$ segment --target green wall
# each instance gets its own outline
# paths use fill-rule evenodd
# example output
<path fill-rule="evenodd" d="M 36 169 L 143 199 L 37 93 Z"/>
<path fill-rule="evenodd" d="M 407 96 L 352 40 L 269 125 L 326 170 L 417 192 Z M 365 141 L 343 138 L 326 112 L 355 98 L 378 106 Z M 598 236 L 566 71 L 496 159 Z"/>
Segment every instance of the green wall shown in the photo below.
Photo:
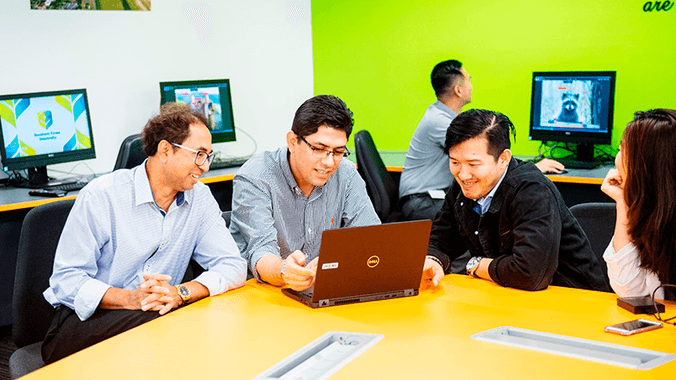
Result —
<path fill-rule="evenodd" d="M 472 77 L 474 99 L 466 108 L 485 108 L 503 112 L 512 119 L 517 129 L 517 138 L 512 150 L 517 154 L 536 154 L 539 142 L 528 142 L 531 82 L 533 71 L 602 70 L 617 70 L 613 146 L 618 147 L 624 127 L 635 111 L 659 107 L 676 108 L 676 74 L 676 7 L 668 11 L 644 12 L 642 0 L 593 1 L 587 0 L 554 1 L 438 0 L 419 1 L 403 0 L 378 1 L 356 0 L 312 0 L 312 17 L 315 94 L 335 94 L 342 98 L 355 113 L 355 131 L 369 129 L 380 150 L 406 150 L 410 139 L 427 106 L 436 100 L 429 81 L 429 74 L 436 63 L 446 59 L 459 59 Z"/>

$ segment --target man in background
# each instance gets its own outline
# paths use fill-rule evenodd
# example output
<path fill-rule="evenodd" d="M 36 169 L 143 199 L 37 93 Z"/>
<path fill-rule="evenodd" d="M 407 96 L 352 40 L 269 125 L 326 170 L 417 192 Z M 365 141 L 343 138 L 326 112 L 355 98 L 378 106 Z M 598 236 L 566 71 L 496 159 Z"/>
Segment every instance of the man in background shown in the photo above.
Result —
<path fill-rule="evenodd" d="M 429 106 L 414 133 L 407 152 L 399 186 L 400 207 L 406 220 L 433 219 L 441 207 L 445 193 L 452 183 L 452 176 L 450 172 L 448 155 L 444 151 L 444 143 L 447 129 L 452 121 L 472 99 L 472 79 L 460 61 L 454 60 L 447 60 L 436 65 L 431 74 L 431 83 L 438 100 Z M 543 172 L 551 171 L 557 173 L 564 169 L 563 165 L 553 160 L 545 159 L 535 165 Z"/>

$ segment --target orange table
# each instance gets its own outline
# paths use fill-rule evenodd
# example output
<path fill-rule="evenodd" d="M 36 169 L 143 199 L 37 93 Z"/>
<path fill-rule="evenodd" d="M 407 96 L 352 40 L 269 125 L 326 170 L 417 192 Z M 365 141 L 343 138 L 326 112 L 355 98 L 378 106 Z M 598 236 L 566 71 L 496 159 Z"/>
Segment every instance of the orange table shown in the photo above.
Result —
<path fill-rule="evenodd" d="M 384 338 L 333 375 L 335 379 L 403 378 L 516 379 L 622 379 L 629 378 L 644 379 L 671 378 L 676 371 L 676 360 L 649 371 L 631 369 L 469 339 L 471 335 L 500 326 L 510 326 L 672 353 L 676 352 L 676 327 L 668 325 L 661 329 L 627 337 L 604 333 L 604 326 L 633 319 L 634 315 L 616 306 L 614 294 L 555 287 L 539 292 L 529 292 L 500 287 L 494 283 L 461 275 L 450 275 L 445 277 L 438 289 L 422 289 L 420 296 L 313 310 L 286 297 L 276 288 L 251 281 L 244 287 L 219 296 L 203 300 L 87 349 L 28 375 L 25 380 L 46 379 L 250 379 L 328 331 L 340 331 L 384 334 Z"/>

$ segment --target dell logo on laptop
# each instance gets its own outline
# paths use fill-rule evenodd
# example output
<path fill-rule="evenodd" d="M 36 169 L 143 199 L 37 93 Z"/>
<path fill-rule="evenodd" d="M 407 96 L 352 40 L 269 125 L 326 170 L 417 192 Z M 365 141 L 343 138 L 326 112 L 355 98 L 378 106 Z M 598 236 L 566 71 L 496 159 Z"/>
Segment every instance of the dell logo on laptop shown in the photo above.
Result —
<path fill-rule="evenodd" d="M 370 257 L 369 257 L 367 261 L 367 265 L 369 268 L 373 268 L 377 266 L 379 264 L 380 260 L 378 256 L 374 255 Z"/>

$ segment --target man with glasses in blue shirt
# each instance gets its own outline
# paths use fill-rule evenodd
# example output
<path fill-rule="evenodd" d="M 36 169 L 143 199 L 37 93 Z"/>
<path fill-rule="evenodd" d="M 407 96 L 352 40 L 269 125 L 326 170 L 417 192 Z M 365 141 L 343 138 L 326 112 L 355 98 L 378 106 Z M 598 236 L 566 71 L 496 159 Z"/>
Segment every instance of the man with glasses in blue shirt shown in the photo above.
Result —
<path fill-rule="evenodd" d="M 353 124 L 352 113 L 341 99 L 328 95 L 320 95 L 305 101 L 296 112 L 291 129 L 286 136 L 287 146 L 274 151 L 265 152 L 250 159 L 239 171 L 233 181 L 233 208 L 230 230 L 255 279 L 279 286 L 289 286 L 295 290 L 303 290 L 312 286 L 316 272 L 316 265 L 323 231 L 329 229 L 380 224 L 379 219 L 367 194 L 365 184 L 352 162 L 344 158 L 350 154 L 346 146 Z"/>
<path fill-rule="evenodd" d="M 42 345 L 43 361 L 50 363 L 103 340 L 165 314 L 173 309 L 211 295 L 216 295 L 243 285 L 246 277 L 246 265 L 225 225 L 220 209 L 209 188 L 198 180 L 213 160 L 211 138 L 204 115 L 192 113 L 186 104 L 170 103 L 163 106 L 159 115 L 149 121 L 142 132 L 143 150 L 149 158 L 134 169 L 121 169 L 96 179 L 81 190 L 65 224 L 56 252 L 50 286 L 44 293 L 46 300 L 56 308 L 51 326 Z M 192 281 L 182 282 L 191 258 L 206 270 Z"/>

